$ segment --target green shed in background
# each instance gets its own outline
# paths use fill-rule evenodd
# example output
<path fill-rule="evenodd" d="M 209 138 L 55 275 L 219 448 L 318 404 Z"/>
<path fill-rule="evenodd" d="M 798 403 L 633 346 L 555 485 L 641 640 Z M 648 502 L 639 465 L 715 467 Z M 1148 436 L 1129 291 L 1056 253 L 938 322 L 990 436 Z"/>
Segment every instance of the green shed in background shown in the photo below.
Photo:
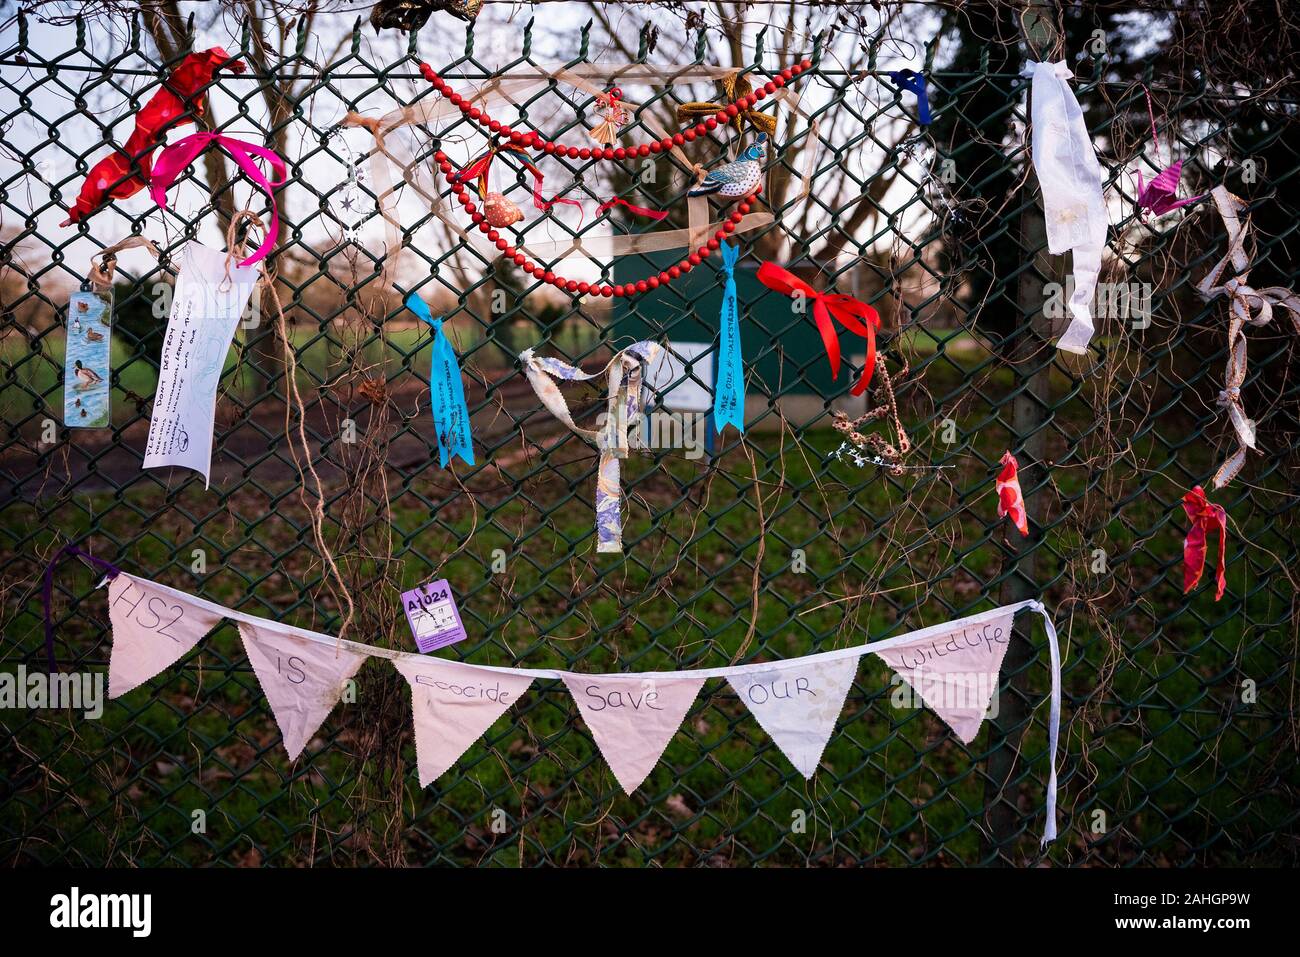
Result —
<path fill-rule="evenodd" d="M 851 414 L 866 408 L 865 398 L 848 394 L 865 360 L 865 345 L 857 335 L 843 335 L 840 342 L 844 358 L 837 381 L 832 379 L 830 367 L 811 312 L 795 313 L 791 299 L 765 287 L 756 277 L 758 262 L 743 257 L 735 269 L 746 384 L 746 427 L 778 427 L 778 417 L 765 414 L 778 398 L 784 415 L 797 426 L 818 421 L 832 408 Z M 708 358 L 716 366 L 719 319 L 725 279 L 716 254 L 700 266 L 669 284 L 630 299 L 614 299 L 611 334 L 621 342 L 666 336 L 668 342 L 712 343 Z M 612 282 L 625 283 L 646 279 L 681 261 L 684 249 L 620 257 L 615 263 Z"/>

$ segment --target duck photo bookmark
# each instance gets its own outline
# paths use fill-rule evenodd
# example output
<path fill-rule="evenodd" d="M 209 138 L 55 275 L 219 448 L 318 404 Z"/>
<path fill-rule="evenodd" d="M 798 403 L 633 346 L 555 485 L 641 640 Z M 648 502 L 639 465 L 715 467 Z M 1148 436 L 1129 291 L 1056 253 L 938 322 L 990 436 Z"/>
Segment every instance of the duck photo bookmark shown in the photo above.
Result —
<path fill-rule="evenodd" d="M 113 307 L 113 290 L 94 290 L 88 288 L 72 293 L 67 310 L 64 385 L 64 424 L 71 428 L 106 428 L 110 426 L 111 330 Z"/>

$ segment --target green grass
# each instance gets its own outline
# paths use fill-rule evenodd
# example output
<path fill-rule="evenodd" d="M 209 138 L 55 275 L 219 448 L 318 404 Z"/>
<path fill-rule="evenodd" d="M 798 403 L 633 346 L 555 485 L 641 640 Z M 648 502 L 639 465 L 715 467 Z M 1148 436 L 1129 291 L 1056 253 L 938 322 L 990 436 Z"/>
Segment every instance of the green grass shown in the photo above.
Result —
<path fill-rule="evenodd" d="M 928 713 L 890 708 L 889 669 L 868 657 L 816 778 L 805 784 L 722 682 L 711 681 L 659 766 L 633 798 L 624 797 L 592 747 L 562 686 L 542 682 L 429 790 L 415 785 L 405 683 L 380 659 L 359 675 L 360 702 L 340 707 L 307 757 L 290 766 L 232 627 L 226 625 L 176 668 L 110 706 L 99 723 L 58 715 L 5 715 L 5 723 L 28 752 L 45 755 L 48 777 L 18 772 L 23 783 L 4 813 L 9 834 L 45 835 L 52 843 L 24 842 L 16 857 L 106 863 L 247 863 L 251 847 L 264 862 L 397 860 L 517 863 L 580 861 L 620 864 L 775 861 L 976 862 L 984 803 L 980 760 L 992 744 L 991 730 L 964 749 Z M 560 666 L 586 671 L 715 666 L 732 660 L 749 629 L 749 564 L 756 555 L 757 520 L 743 495 L 716 496 L 706 516 L 678 502 L 680 483 L 699 482 L 698 467 L 679 461 L 630 470 L 630 478 L 655 511 L 654 530 L 644 506 L 632 506 L 625 533 L 646 538 L 623 558 L 591 554 L 589 506 L 570 500 L 543 519 L 529 504 L 483 494 L 477 526 L 461 500 L 430 507 L 410 492 L 394 501 L 392 527 L 406 553 L 394 582 L 362 600 L 367 610 L 351 637 L 406 647 L 396 592 L 438 574 L 455 582 L 472 638 L 449 653 L 480 662 Z M 1239 674 L 1277 682 L 1276 647 L 1245 622 L 1277 620 L 1284 611 L 1269 593 L 1247 596 L 1244 615 L 1223 615 L 1201 594 L 1191 607 L 1217 624 L 1204 629 L 1182 612 L 1154 632 L 1119 633 L 1128 659 L 1116 674 L 1100 714 L 1107 733 L 1074 725 L 1065 765 L 1063 806 L 1081 815 L 1101 807 L 1122 831 L 1105 853 L 1124 861 L 1140 842 L 1175 860 L 1218 820 L 1235 821 L 1232 841 L 1213 859 L 1233 860 L 1233 844 L 1251 845 L 1268 822 L 1291 814 L 1282 794 L 1261 793 L 1243 810 L 1237 783 L 1267 772 L 1283 726 L 1270 708 L 1224 712 Z M 291 497 L 272 511 L 235 494 L 203 540 L 222 555 L 199 581 L 185 571 L 193 525 L 182 517 L 212 506 L 200 491 L 187 488 L 167 503 L 159 494 L 78 496 L 57 525 L 74 538 L 98 515 L 99 541 L 127 540 L 125 566 L 243 609 L 322 629 L 335 624 L 295 582 L 318 580 Z M 887 602 L 869 600 L 802 613 L 829 597 L 870 589 L 906 604 L 922 569 L 877 564 L 881 543 L 867 514 L 900 514 L 903 496 L 879 480 L 859 489 L 836 534 L 788 495 L 768 503 L 769 526 L 754 650 L 770 660 L 886 636 L 894 616 Z M 957 576 L 987 579 L 999 569 L 1000 534 L 980 545 L 993 503 L 982 494 L 954 518 L 925 532 L 909 522 L 911 562 L 946 575 L 938 591 L 951 597 Z M 102 663 L 109 647 L 102 598 L 88 576 L 66 565 L 58 581 L 84 598 L 60 633 L 66 647 Z M 1061 623 L 1067 647 L 1067 688 L 1079 703 L 1093 690 L 1111 649 L 1086 615 Z M 1026 859 L 1041 827 L 1045 711 L 1040 708 L 1021 757 Z M 1166 529 L 1123 571 L 1164 578 L 1158 603 L 1177 607 L 1176 536 Z M 7 535 L 44 554 L 55 533 L 30 533 L 37 508 L 6 507 Z M 25 649 L 37 642 L 38 609 L 32 601 L 7 627 Z M 1038 658 L 1028 681 L 1034 703 L 1046 694 L 1045 648 L 1037 631 Z M 948 617 L 932 600 L 908 620 L 915 627 Z M 1055 854 L 1065 860 L 1081 851 L 1084 819 Z M 787 453 L 788 481 L 798 486 L 810 480 L 801 458 Z M 570 489 L 553 482 L 533 500 L 561 503 Z M 505 836 L 492 833 L 490 814 L 500 808 L 511 822 Z M 359 581 L 379 579 L 376 562 L 352 563 Z M 806 549 L 808 573 L 790 572 L 792 547 Z M 195 808 L 208 812 L 207 835 L 190 833 Z M 504 577 L 489 571 L 497 547 L 508 555 Z M 1158 517 L 1140 507 L 1125 514 L 1130 525 Z M 959 551 L 932 542 L 959 529 Z M 838 437 L 821 432 L 809 444 L 825 451 Z M 806 834 L 790 831 L 797 812 L 808 816 Z M 521 543 L 504 529 L 539 527 Z M 747 461 L 735 455 L 724 466 L 743 475 Z M 436 559 L 465 541 L 466 548 L 441 566 Z M 774 437 L 757 444 L 774 456 Z M 1062 567 L 1039 570 L 1051 581 Z"/>
<path fill-rule="evenodd" d="M 360 332 L 335 328 L 324 334 L 313 324 L 303 323 L 290 328 L 303 387 L 333 379 L 352 366 L 352 351 L 361 367 L 387 364 L 390 377 L 411 369 L 427 377 L 432 341 L 428 326 L 395 323 L 380 335 L 369 329 Z M 13 334 L 0 340 L 3 377 L 0 381 L 0 411 L 8 422 L 19 421 L 35 412 L 62 420 L 63 398 L 64 332 L 57 328 L 32 341 Z M 153 396 L 157 381 L 157 355 L 146 356 L 131 335 L 115 329 L 111 342 L 113 376 L 112 413 L 115 424 L 121 425 L 140 415 L 134 402 L 127 402 L 128 395 Z M 273 329 L 267 326 L 252 330 L 238 330 L 223 369 L 222 394 L 249 404 L 267 390 L 266 379 L 248 353 L 251 344 L 279 353 L 280 347 Z M 512 360 L 499 344 L 477 342 L 468 324 L 458 323 L 447 331 L 462 354 L 470 354 L 475 365 L 497 368 Z M 579 355 L 593 347 L 590 328 L 568 322 L 555 334 L 555 348 Z M 522 348 L 513 333 L 504 341 L 509 348 Z"/>
<path fill-rule="evenodd" d="M 985 757 L 1000 746 L 992 725 L 965 748 L 927 711 L 892 707 L 889 669 L 867 656 L 816 777 L 805 783 L 722 681 L 709 681 L 658 767 L 633 797 L 622 796 L 561 684 L 541 681 L 431 788 L 417 787 L 406 684 L 384 660 L 371 660 L 358 676 L 359 701 L 339 706 L 305 756 L 291 766 L 232 626 L 223 625 L 179 665 L 109 706 L 100 722 L 49 712 L 0 712 L 14 746 L 6 750 L 0 832 L 7 860 L 103 864 L 532 863 L 673 864 L 969 864 L 984 861 Z M 954 452 L 955 470 L 890 479 L 824 460 L 840 439 L 830 431 L 805 432 L 801 449 L 769 433 L 748 438 L 765 486 L 761 537 L 748 458 L 733 448 L 714 473 L 674 455 L 629 460 L 625 556 L 593 554 L 589 450 L 570 442 L 545 470 L 518 463 L 470 479 L 471 497 L 434 467 L 391 489 L 391 525 L 366 487 L 332 489 L 330 542 L 347 567 L 360 610 L 350 638 L 409 649 L 398 592 L 436 576 L 455 586 L 471 639 L 441 654 L 473 661 L 600 671 L 720 666 L 739 654 L 765 661 L 860 643 L 995 605 L 1016 537 L 996 521 L 990 467 L 1011 440 L 988 407 L 964 405 L 958 449 L 937 446 L 932 426 L 914 428 L 923 460 Z M 1034 502 L 1034 523 L 1050 522 L 1035 572 L 1062 633 L 1067 701 L 1062 773 L 1063 838 L 1049 856 L 1058 863 L 1285 863 L 1293 854 L 1275 835 L 1294 830 L 1297 781 L 1287 703 L 1294 656 L 1290 590 L 1277 561 L 1294 555 L 1294 536 L 1269 508 L 1270 492 L 1232 501 L 1229 594 L 1219 605 L 1205 586 L 1187 600 L 1181 594 L 1181 546 L 1175 481 L 1162 443 L 1142 434 L 1103 476 L 1085 467 L 1054 467 L 1051 488 Z M 0 528 L 12 566 L 4 660 L 33 659 L 40 644 L 39 568 L 57 542 L 84 538 L 128 569 L 251 612 L 330 632 L 338 627 L 295 487 L 254 475 L 230 490 L 187 482 L 169 492 L 144 479 L 118 492 L 68 494 L 0 507 Z M 1033 862 L 1043 823 L 1047 654 L 1037 626 L 1024 685 L 1035 719 L 1021 746 L 1013 783 L 1022 831 L 1009 853 Z M 68 562 L 57 573 L 60 650 L 101 671 L 110 649 L 104 602 L 91 574 Z M 1012 386 L 1010 369 L 977 372 L 978 351 L 948 348 L 924 377 L 935 400 L 974 386 L 995 398 Z M 1180 451 L 1177 461 L 1196 474 L 1212 466 L 1212 450 L 1202 442 Z M 1082 432 L 1088 411 L 1079 402 L 1056 412 L 1066 434 Z M 763 538 L 758 616 L 750 625 L 751 578 Z M 360 503 L 366 523 L 346 536 L 334 524 Z M 1050 458 L 1072 465 L 1068 447 L 1053 434 Z M 1096 547 L 1109 554 L 1104 575 L 1088 571 Z M 191 573 L 192 548 L 206 550 L 207 572 Z M 207 833 L 192 833 L 193 811 L 207 813 Z M 1255 682 L 1257 702 L 1241 701 L 1242 681 Z M 807 572 L 792 570 L 794 548 L 805 551 Z M 505 833 L 493 832 L 493 811 L 505 812 Z M 492 572 L 499 548 L 506 572 Z M 1104 811 L 1105 834 L 1091 832 Z"/>

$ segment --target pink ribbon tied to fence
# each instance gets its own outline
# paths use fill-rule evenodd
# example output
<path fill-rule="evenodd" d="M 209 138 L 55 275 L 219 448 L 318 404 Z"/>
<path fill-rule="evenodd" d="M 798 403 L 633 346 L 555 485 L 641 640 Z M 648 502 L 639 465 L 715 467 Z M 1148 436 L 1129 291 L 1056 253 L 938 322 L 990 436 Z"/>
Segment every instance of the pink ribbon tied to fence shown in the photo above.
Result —
<path fill-rule="evenodd" d="M 1223 506 L 1210 503 L 1199 484 L 1183 496 L 1183 504 L 1188 519 L 1191 525 L 1184 542 L 1184 594 L 1189 593 L 1198 583 L 1202 575 L 1206 558 L 1208 532 L 1217 530 L 1219 539 L 1218 558 L 1216 570 L 1216 582 L 1215 601 L 1222 599 L 1226 586 L 1226 573 L 1225 562 L 1227 529 L 1226 512 Z"/>
<path fill-rule="evenodd" d="M 167 190 L 192 162 L 214 143 L 224 149 L 242 171 L 266 194 L 271 210 L 271 225 L 258 249 L 239 265 L 247 267 L 265 258 L 274 247 L 279 228 L 279 215 L 274 190 L 285 185 L 287 181 L 286 165 L 281 157 L 271 149 L 213 132 L 199 132 L 183 138 L 165 148 L 154 164 L 150 181 L 150 195 L 159 206 L 167 207 Z M 270 180 L 255 161 L 255 156 L 265 161 L 278 178 Z"/>
<path fill-rule="evenodd" d="M 1256 449 L 1256 423 L 1247 416 L 1241 398 L 1241 390 L 1248 373 L 1245 327 L 1271 324 L 1275 304 L 1288 311 L 1298 334 L 1300 334 L 1300 296 L 1285 287 L 1252 288 L 1247 282 L 1252 264 L 1245 248 L 1251 227 L 1249 217 L 1242 222 L 1237 215 L 1247 204 L 1221 185 L 1214 188 L 1211 194 L 1223 220 L 1229 241 L 1229 251 L 1202 280 L 1197 289 L 1202 298 L 1209 301 L 1221 296 L 1230 301 L 1230 322 L 1228 332 L 1229 357 L 1225 374 L 1225 389 L 1219 393 L 1218 404 L 1227 409 L 1238 439 L 1238 447 L 1217 470 L 1212 481 L 1216 490 L 1230 482 L 1245 464 L 1247 451 Z M 1238 275 L 1221 282 L 1221 277 L 1230 263 Z"/>

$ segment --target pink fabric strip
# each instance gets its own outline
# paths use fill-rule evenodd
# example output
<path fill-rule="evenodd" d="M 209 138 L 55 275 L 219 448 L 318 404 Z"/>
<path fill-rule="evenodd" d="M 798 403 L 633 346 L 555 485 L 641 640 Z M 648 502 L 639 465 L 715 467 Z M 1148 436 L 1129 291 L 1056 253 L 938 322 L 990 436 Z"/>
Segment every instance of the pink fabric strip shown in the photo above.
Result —
<path fill-rule="evenodd" d="M 167 146 L 158 157 L 153 167 L 150 183 L 150 195 L 160 207 L 167 207 L 167 190 L 187 167 L 213 143 L 225 150 L 245 174 L 266 194 L 271 210 L 271 225 L 258 249 L 239 265 L 247 267 L 265 258 L 274 247 L 279 227 L 279 215 L 274 190 L 285 185 L 287 181 L 286 163 L 273 150 L 238 139 L 211 132 L 199 132 L 183 138 Z M 254 156 L 264 159 L 278 178 L 268 179 L 256 162 Z"/>

